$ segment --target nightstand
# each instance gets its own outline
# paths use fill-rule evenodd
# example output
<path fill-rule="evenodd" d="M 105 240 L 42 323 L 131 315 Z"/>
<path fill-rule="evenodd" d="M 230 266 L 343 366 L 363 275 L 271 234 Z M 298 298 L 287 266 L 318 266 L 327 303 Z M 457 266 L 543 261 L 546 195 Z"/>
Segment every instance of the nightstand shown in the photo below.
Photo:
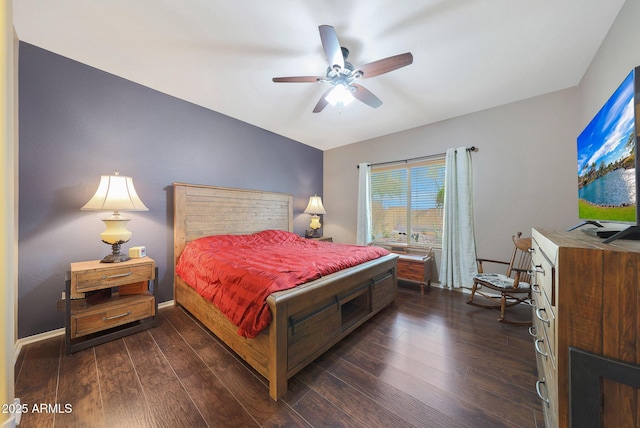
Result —
<path fill-rule="evenodd" d="M 118 263 L 102 263 L 98 260 L 71 263 L 70 278 L 66 281 L 65 294 L 65 342 L 67 355 L 77 351 L 155 326 L 155 318 L 157 311 L 157 268 L 154 261 L 149 256 Z M 151 282 L 153 282 L 152 292 L 148 290 Z"/>
<path fill-rule="evenodd" d="M 332 237 L 328 237 L 322 236 L 324 237 L 317 237 L 309 238 L 318 241 L 330 242 L 334 242 L 333 241 Z"/>
<path fill-rule="evenodd" d="M 398 279 L 416 282 L 421 286 L 421 294 L 424 295 L 425 291 L 425 286 L 431 286 L 431 268 L 432 258 L 431 253 L 424 255 L 398 252 L 399 256 L 397 263 L 397 273 Z"/>

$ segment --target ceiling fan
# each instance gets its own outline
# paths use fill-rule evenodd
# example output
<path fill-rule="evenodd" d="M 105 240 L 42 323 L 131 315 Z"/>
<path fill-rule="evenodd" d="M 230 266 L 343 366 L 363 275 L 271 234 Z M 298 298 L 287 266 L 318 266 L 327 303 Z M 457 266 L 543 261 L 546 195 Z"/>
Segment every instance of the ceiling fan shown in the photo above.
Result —
<path fill-rule="evenodd" d="M 324 93 L 314 108 L 313 113 L 320 113 L 329 103 L 336 104 L 344 104 L 354 98 L 374 108 L 381 106 L 383 102 L 371 92 L 359 84 L 355 83 L 357 80 L 369 78 L 392 71 L 413 63 L 413 55 L 409 52 L 378 60 L 367 64 L 355 69 L 347 60 L 349 53 L 348 49 L 341 47 L 334 27 L 327 25 L 320 25 L 319 29 L 322 45 L 329 63 L 325 76 L 306 76 L 274 77 L 272 82 L 290 82 L 294 83 L 317 82 L 326 82 L 332 86 Z"/>

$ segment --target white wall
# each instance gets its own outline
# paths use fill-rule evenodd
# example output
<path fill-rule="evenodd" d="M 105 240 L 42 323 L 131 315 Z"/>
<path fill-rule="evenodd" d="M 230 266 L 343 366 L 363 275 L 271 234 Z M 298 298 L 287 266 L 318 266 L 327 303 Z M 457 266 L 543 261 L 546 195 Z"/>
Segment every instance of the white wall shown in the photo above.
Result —
<path fill-rule="evenodd" d="M 633 68 L 640 65 L 640 27 L 638 23 L 640 19 L 640 0 L 627 0 L 624 5 L 579 85 L 578 90 L 579 109 L 578 118 L 579 129 L 583 129 L 589 122 Z"/>
<path fill-rule="evenodd" d="M 397 160 L 445 152 L 449 147 L 476 146 L 480 150 L 473 153 L 476 233 L 478 256 L 505 260 L 512 249 L 511 235 L 519 231 L 529 236 L 531 227 L 567 228 L 577 223 L 577 174 L 576 147 L 577 123 L 577 88 L 571 88 L 542 96 L 390 135 L 326 151 L 324 155 L 324 205 L 328 214 L 324 215 L 325 235 L 333 237 L 336 242 L 354 243 L 356 226 L 357 166 L 360 162 L 377 162 Z"/>
<path fill-rule="evenodd" d="M 325 217 L 325 235 L 334 237 L 337 242 L 355 243 L 357 183 L 357 164 L 361 162 L 379 162 L 409 158 L 444 152 L 447 148 L 476 145 L 481 150 L 473 154 L 475 187 L 475 214 L 478 255 L 503 259 L 510 248 L 508 237 L 517 230 L 527 231 L 532 226 L 564 228 L 577 223 L 576 137 L 633 67 L 640 65 L 640 0 L 627 0 L 580 83 L 577 87 L 399 133 L 327 151 L 324 155 L 324 203 L 328 213 Z"/>

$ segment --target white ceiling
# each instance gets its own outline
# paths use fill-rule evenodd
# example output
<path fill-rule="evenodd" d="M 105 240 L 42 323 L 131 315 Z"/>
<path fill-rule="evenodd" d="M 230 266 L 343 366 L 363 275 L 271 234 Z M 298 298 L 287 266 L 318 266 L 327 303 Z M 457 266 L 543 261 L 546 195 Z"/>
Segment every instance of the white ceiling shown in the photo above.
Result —
<path fill-rule="evenodd" d="M 344 0 L 338 1 L 266 0 L 18 0 L 13 2 L 15 29 L 20 40 L 287 137 L 324 150 L 408 129 L 578 85 L 625 0 Z M 273 83 L 271 77 L 297 75 L 324 75 L 327 64 L 317 28 L 321 23 L 334 26 L 342 45 L 350 49 L 350 62 L 356 66 L 407 51 L 414 55 L 413 65 L 359 82 L 384 102 L 377 110 L 357 101 L 339 111 L 330 106 L 318 114 L 311 113 L 327 83 Z"/>

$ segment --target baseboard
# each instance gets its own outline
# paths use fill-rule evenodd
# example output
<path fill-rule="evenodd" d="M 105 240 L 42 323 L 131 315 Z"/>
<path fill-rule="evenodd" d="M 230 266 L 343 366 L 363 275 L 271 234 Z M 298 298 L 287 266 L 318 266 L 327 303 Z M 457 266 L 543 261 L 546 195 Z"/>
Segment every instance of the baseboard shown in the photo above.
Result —
<path fill-rule="evenodd" d="M 432 286 L 445 290 L 460 292 L 464 294 L 469 294 L 471 293 L 471 289 L 466 287 L 444 287 L 441 283 L 437 282 L 432 282 Z"/>
<path fill-rule="evenodd" d="M 158 304 L 158 308 L 161 309 L 167 307 L 174 306 L 174 300 L 170 300 Z"/>
<path fill-rule="evenodd" d="M 0 424 L 0 428 L 13 428 L 19 425 L 21 420 L 21 414 L 19 410 L 21 409 L 20 401 L 17 397 L 14 401 L 13 405 L 8 405 L 7 407 L 9 418 Z M 3 412 L 5 410 L 3 407 Z"/>
<path fill-rule="evenodd" d="M 14 416 L 12 416 L 8 418 L 4 423 L 0 424 L 0 428 L 14 428 L 17 426 L 16 423 L 16 417 Z"/>
<path fill-rule="evenodd" d="M 0 428 L 14 428 L 17 426 L 16 423 L 16 417 L 14 416 L 12 416 L 8 418 L 4 423 L 0 424 Z"/>
<path fill-rule="evenodd" d="M 20 353 L 21 349 L 26 345 L 66 334 L 64 328 L 59 329 L 53 330 L 19 339 L 15 342 L 14 359 L 14 364 L 16 363 Z M 160 309 L 174 305 L 174 301 L 170 300 L 158 304 L 158 308 Z M 5 428 L 1 426 L 0 426 L 0 428 Z"/>
<path fill-rule="evenodd" d="M 19 339 L 17 341 L 15 345 L 14 364 L 17 362 L 18 357 L 22 348 L 26 345 L 66 334 L 64 328 L 59 329 L 53 330 L 38 334 Z"/>
<path fill-rule="evenodd" d="M 429 287 L 441 289 L 451 291 L 460 292 L 464 294 L 471 294 L 471 288 L 462 287 L 454 288 L 448 287 L 444 287 L 441 283 L 436 281 L 432 281 Z M 398 285 L 407 288 L 412 288 L 419 289 L 420 284 L 416 282 L 398 279 Z"/>

